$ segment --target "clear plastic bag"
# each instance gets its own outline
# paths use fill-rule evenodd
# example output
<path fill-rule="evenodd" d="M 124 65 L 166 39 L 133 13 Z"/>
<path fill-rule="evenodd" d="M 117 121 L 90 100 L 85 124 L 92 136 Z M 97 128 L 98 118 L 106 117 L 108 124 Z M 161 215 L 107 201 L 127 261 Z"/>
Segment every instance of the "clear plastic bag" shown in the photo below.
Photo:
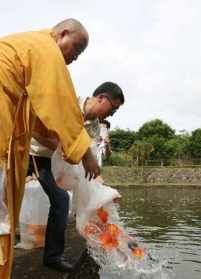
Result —
<path fill-rule="evenodd" d="M 16 248 L 21 248 L 28 249 L 42 247 L 44 246 L 45 234 L 47 221 L 49 210 L 49 200 L 47 196 L 44 192 L 38 180 L 33 179 L 26 183 L 24 196 L 20 213 L 19 223 L 20 231 L 20 243 L 16 244 Z"/>
<path fill-rule="evenodd" d="M 63 185 L 66 185 L 67 188 L 71 187 L 73 194 L 73 210 L 76 215 L 76 226 L 79 232 L 83 235 L 84 228 L 89 220 L 93 214 L 96 214 L 96 209 L 97 209 L 111 202 L 115 199 L 121 197 L 117 190 L 102 184 L 96 180 L 89 180 L 85 178 L 85 172 L 82 163 L 76 165 L 72 165 L 66 162 L 61 159 L 59 147 L 55 152 L 52 157 L 52 171 L 54 176 L 56 180 L 60 177 L 62 177 Z"/>
<path fill-rule="evenodd" d="M 52 166 L 55 177 L 59 174 L 64 173 L 63 179 L 64 183 L 68 184 L 68 178 L 70 182 L 74 179 L 77 183 L 73 183 L 73 209 L 76 215 L 76 227 L 80 234 L 86 239 L 89 250 L 99 264 L 100 259 L 104 258 L 106 262 L 115 261 L 118 267 L 124 268 L 134 264 L 135 259 L 143 259 L 145 254 L 144 249 L 139 247 L 136 241 L 133 237 L 130 237 L 126 231 L 118 213 L 118 205 L 116 202 L 121 196 L 117 190 L 102 184 L 97 179 L 89 181 L 89 180 L 85 178 L 85 172 L 81 162 L 79 165 L 71 165 L 61 159 L 57 150 L 52 159 Z"/>
<path fill-rule="evenodd" d="M 79 182 L 79 178 L 76 172 L 75 165 L 70 165 L 72 164 L 67 163 L 61 159 L 61 149 L 59 145 L 57 149 L 54 153 L 53 153 L 51 162 L 52 172 L 54 176 L 56 182 L 58 186 L 67 191 L 71 191 L 74 187 Z"/>

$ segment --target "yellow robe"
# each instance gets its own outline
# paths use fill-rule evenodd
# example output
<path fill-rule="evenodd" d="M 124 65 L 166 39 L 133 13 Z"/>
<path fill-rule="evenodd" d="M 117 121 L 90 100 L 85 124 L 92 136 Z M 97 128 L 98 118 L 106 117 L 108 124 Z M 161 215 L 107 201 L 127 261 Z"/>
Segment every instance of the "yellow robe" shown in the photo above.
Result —
<path fill-rule="evenodd" d="M 41 30 L 43 31 L 21 33 L 2 38 L 0 40 L 0 102 L 1 106 L 0 113 L 0 167 L 6 171 L 6 177 L 4 184 L 6 191 L 6 195 L 5 202 L 8 208 L 9 222 L 11 226 L 10 233 L 5 235 L 0 235 L 0 279 L 10 279 L 13 256 L 13 251 L 14 235 L 24 191 L 24 185 L 28 162 L 29 145 L 34 122 L 37 116 L 47 128 L 57 134 L 62 144 L 66 157 L 73 162 L 78 163 L 90 145 L 90 139 L 83 125 L 83 119 L 75 93 L 71 79 L 67 69 L 61 52 L 52 36 L 51 30 Z"/>

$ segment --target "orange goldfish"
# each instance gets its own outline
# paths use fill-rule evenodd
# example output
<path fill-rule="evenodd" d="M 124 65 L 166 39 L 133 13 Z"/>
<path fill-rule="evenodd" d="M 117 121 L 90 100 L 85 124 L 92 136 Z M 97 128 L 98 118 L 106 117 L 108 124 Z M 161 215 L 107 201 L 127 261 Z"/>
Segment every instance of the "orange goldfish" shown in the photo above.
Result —
<path fill-rule="evenodd" d="M 118 227 L 117 225 L 113 224 L 106 224 L 106 231 L 108 231 L 113 237 L 117 237 L 121 235 L 122 233 L 122 232 Z"/>
<path fill-rule="evenodd" d="M 108 212 L 102 208 L 98 208 L 100 209 L 97 209 L 97 214 L 100 219 L 103 223 L 107 223 L 108 219 Z"/>
<path fill-rule="evenodd" d="M 136 257 L 137 257 L 141 258 L 145 256 L 145 252 L 144 249 L 140 248 L 141 247 L 137 247 L 132 249 L 132 254 Z"/>
<path fill-rule="evenodd" d="M 104 249 L 110 249 L 108 250 L 115 248 L 117 248 L 119 244 L 117 238 L 113 236 L 108 232 L 106 232 L 102 233 L 99 237 L 100 242 L 101 240 L 101 244 Z"/>

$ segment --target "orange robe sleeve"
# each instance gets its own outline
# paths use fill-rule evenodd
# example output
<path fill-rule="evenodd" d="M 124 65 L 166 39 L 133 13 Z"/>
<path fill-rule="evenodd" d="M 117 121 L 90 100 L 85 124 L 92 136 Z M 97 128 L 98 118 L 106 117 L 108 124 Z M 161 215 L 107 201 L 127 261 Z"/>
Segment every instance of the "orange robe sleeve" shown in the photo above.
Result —
<path fill-rule="evenodd" d="M 27 93 L 30 98 L 33 109 L 35 113 L 49 130 L 51 130 L 57 134 L 60 140 L 67 158 L 75 163 L 79 162 L 89 147 L 91 140 L 87 132 L 84 127 L 84 123 L 82 113 L 81 113 L 69 72 L 65 65 L 63 57 L 55 42 L 48 43 L 48 40 L 53 40 L 47 37 L 47 42 L 43 40 L 40 45 L 35 44 L 31 49 L 29 53 L 25 55 L 23 63 L 29 65 L 25 71 L 26 89 Z"/>

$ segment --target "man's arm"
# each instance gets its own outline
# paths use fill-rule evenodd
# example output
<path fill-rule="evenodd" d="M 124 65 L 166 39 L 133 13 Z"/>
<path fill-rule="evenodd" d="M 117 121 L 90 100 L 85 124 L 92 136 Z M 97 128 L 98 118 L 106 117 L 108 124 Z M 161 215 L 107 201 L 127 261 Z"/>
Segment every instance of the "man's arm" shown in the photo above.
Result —
<path fill-rule="evenodd" d="M 36 121 L 33 132 L 32 131 L 32 136 L 41 144 L 52 150 L 54 150 L 56 149 L 59 142 L 58 138 L 55 133 L 52 132 L 48 130 L 38 118 L 37 117 Z"/>
<path fill-rule="evenodd" d="M 33 132 L 32 135 L 38 142 L 44 146 L 45 146 L 50 149 L 54 151 L 57 147 L 58 143 L 58 140 L 54 138 L 46 138 L 42 136 L 36 132 Z"/>
<path fill-rule="evenodd" d="M 27 81 L 26 90 L 31 102 L 34 112 L 45 126 L 50 130 L 56 133 L 62 146 L 67 159 L 71 160 L 75 163 L 79 163 L 85 153 L 90 145 L 90 139 L 84 127 L 82 114 L 79 107 L 70 75 L 66 67 L 61 53 L 56 44 L 53 43 L 50 39 L 45 37 L 45 41 L 42 42 L 42 46 L 39 44 L 35 45 L 27 57 L 28 61 L 29 69 L 25 68 L 25 77 Z"/>
<path fill-rule="evenodd" d="M 96 177 L 100 172 L 98 164 L 89 150 L 91 140 L 84 127 L 83 118 L 69 73 L 66 67 L 60 51 L 57 46 L 53 44 L 52 39 L 45 38 L 42 43 L 42 45 L 36 44 L 27 57 L 26 65 L 31 65 L 25 68 L 26 90 L 32 104 L 33 110 L 47 128 L 55 133 L 61 143 L 67 161 L 75 163 L 79 163 L 83 158 L 83 165 L 85 169 L 86 175 L 91 174 L 90 176 Z"/>

